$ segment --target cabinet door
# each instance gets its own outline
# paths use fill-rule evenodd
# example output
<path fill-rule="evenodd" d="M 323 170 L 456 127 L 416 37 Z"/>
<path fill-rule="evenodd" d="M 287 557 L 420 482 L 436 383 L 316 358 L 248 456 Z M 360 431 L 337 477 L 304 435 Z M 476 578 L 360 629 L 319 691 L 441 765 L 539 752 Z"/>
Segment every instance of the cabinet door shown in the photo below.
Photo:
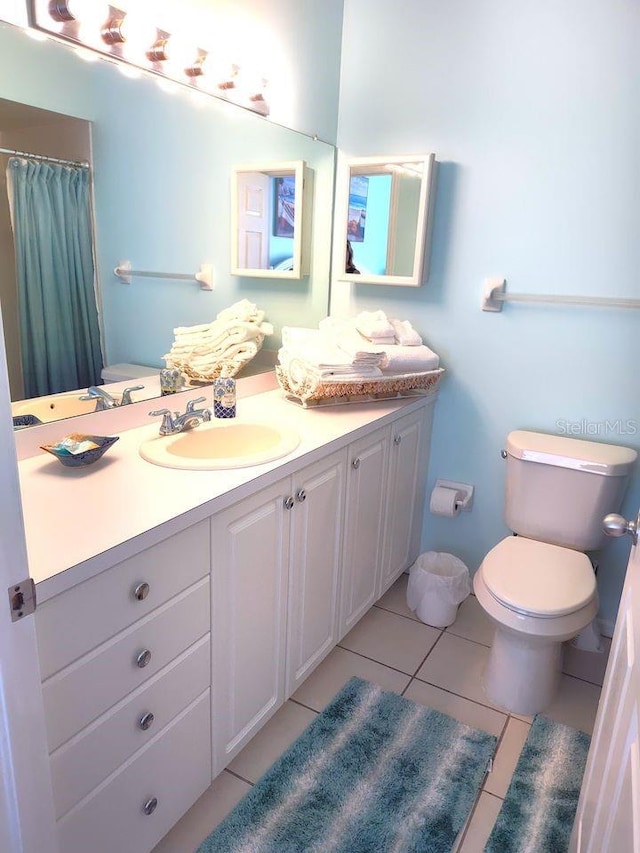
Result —
<path fill-rule="evenodd" d="M 425 497 L 430 429 L 430 409 L 425 408 L 399 419 L 391 427 L 388 474 L 386 485 L 386 509 L 384 559 L 379 596 L 383 594 L 393 582 L 418 556 Z"/>
<path fill-rule="evenodd" d="M 287 574 L 290 512 L 283 504 L 290 492 L 288 479 L 242 501 L 212 518 L 212 667 L 214 775 L 223 768 L 284 701 Z"/>
<path fill-rule="evenodd" d="M 291 547 L 289 585 L 290 594 L 287 651 L 287 695 L 291 695 L 337 642 L 338 626 L 338 590 L 342 537 L 343 499 L 346 453 L 342 451 L 307 468 L 293 477 L 293 493 L 295 505 L 291 514 Z"/>
<path fill-rule="evenodd" d="M 389 440 L 389 428 L 383 428 L 351 445 L 348 450 L 343 561 L 343 573 L 341 589 L 341 604 L 340 637 L 344 636 L 373 604 L 377 598 L 382 560 L 383 530 L 383 520 L 386 491 L 385 475 Z"/>

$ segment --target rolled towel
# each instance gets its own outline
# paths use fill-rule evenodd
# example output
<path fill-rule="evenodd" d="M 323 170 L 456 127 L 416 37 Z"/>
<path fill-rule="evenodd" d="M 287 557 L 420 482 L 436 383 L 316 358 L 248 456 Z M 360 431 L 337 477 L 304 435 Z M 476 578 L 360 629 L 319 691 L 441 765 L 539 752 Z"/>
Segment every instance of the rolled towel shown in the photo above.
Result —
<path fill-rule="evenodd" d="M 395 335 L 395 339 L 398 345 L 405 346 L 421 346 L 423 342 L 421 337 L 408 320 L 390 319 L 390 322 L 394 329 Z"/>
<path fill-rule="evenodd" d="M 395 332 L 393 327 L 382 310 L 378 310 L 372 312 L 364 311 L 357 315 L 354 322 L 356 329 L 365 337 L 376 344 L 383 339 L 389 340 L 395 338 Z"/>
<path fill-rule="evenodd" d="M 422 372 L 436 369 L 439 365 L 439 356 L 425 345 L 415 346 L 396 346 L 385 347 L 385 358 L 382 367 L 385 374 L 396 373 Z"/>

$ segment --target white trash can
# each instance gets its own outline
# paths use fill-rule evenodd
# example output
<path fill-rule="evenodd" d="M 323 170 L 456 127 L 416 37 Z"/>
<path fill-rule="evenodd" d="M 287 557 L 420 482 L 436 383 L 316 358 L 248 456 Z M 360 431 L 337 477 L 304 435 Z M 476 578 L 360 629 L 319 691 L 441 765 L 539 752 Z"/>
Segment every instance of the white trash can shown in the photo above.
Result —
<path fill-rule="evenodd" d="M 470 572 L 463 562 L 451 554 L 436 552 L 425 552 L 419 556 L 410 569 L 410 575 L 407 590 L 407 604 L 416 614 L 421 621 L 434 627 L 447 627 L 455 621 L 458 606 L 471 592 Z"/>

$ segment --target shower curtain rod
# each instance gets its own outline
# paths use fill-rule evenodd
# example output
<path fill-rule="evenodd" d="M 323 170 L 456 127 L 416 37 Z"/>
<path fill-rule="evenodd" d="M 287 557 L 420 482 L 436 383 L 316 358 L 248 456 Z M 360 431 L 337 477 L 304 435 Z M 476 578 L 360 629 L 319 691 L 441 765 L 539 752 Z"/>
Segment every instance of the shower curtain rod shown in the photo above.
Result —
<path fill-rule="evenodd" d="M 0 154 L 3 154 L 41 160 L 48 162 L 56 163 L 64 165 L 76 166 L 89 169 L 89 164 L 85 161 L 76 161 L 57 158 L 10 149 L 0 147 Z"/>

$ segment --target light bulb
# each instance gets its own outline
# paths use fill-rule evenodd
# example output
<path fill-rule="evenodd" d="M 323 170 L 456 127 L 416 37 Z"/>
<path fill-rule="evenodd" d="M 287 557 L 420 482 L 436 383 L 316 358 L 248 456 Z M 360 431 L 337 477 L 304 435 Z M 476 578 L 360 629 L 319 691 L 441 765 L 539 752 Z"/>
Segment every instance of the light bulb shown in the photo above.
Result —
<path fill-rule="evenodd" d="M 192 42 L 177 35 L 170 35 L 165 45 L 166 61 L 166 66 L 164 70 L 168 73 L 177 77 L 188 74 L 189 69 L 193 69 L 199 58 L 197 47 Z"/>
<path fill-rule="evenodd" d="M 157 28 L 142 14 L 130 11 L 126 14 L 119 27 L 120 33 L 124 41 L 122 51 L 129 59 L 143 59 L 158 39 Z"/>
<path fill-rule="evenodd" d="M 109 16 L 109 5 L 101 0 L 51 0 L 48 7 L 50 16 L 59 23 L 68 23 L 75 22 L 78 28 L 77 36 L 83 43 L 91 45 L 100 45 L 102 41 L 101 36 L 102 29 Z"/>

